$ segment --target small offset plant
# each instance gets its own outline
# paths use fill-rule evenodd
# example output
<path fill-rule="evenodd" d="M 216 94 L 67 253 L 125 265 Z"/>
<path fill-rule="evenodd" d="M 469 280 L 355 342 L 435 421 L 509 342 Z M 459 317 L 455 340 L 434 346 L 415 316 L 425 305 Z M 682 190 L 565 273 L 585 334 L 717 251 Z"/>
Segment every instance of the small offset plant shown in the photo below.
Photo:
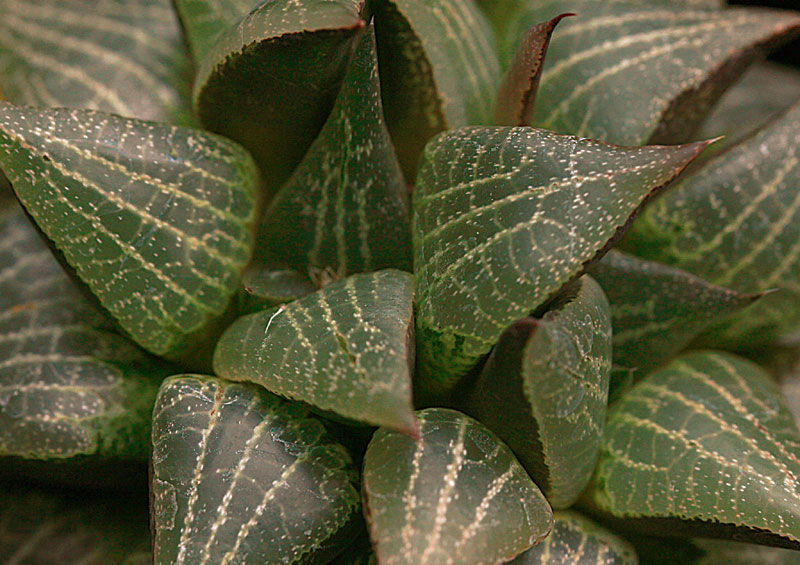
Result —
<path fill-rule="evenodd" d="M 706 0 L 0 0 L 0 413 L 0 560 L 7 563 L 322 564 L 798 563 L 800 541 L 800 371 L 793 367 L 800 319 L 800 102 L 800 72 L 759 62 L 765 51 L 800 31 L 800 13 L 728 6 Z"/>

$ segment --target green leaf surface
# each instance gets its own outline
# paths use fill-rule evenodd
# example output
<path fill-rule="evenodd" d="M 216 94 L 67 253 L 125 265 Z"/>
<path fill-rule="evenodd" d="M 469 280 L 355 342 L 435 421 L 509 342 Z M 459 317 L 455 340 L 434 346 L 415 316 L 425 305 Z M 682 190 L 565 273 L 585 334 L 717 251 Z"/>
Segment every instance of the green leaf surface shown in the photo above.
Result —
<path fill-rule="evenodd" d="M 511 561 L 509 565 L 561 565 L 565 564 L 582 565 L 637 565 L 639 562 L 635 551 L 629 542 L 574 511 L 560 511 L 554 513 L 554 529 L 544 541 Z"/>
<path fill-rule="evenodd" d="M 699 539 L 692 542 L 706 552 L 695 564 L 700 565 L 800 565 L 800 552 L 781 548 L 768 547 L 752 544 L 719 540 L 705 539 Z"/>
<path fill-rule="evenodd" d="M 273 0 L 264 2 L 222 33 L 198 63 L 193 95 L 194 105 L 204 127 L 240 142 L 251 151 L 261 167 L 267 187 L 277 189 L 287 180 L 320 131 L 332 107 L 354 47 L 365 24 L 360 15 L 364 0 Z M 193 43 L 194 23 L 188 23 L 189 41 Z"/>
<path fill-rule="evenodd" d="M 495 40 L 488 22 L 472 0 L 379 0 L 372 3 L 378 42 L 383 100 L 387 124 L 397 149 L 397 154 L 407 179 L 415 179 L 418 160 L 426 142 L 434 135 L 444 130 L 468 125 L 493 123 L 494 105 L 500 78 L 500 69 L 495 50 Z"/>
<path fill-rule="evenodd" d="M 797 189 L 800 178 L 800 104 L 796 104 L 756 135 L 709 161 L 707 165 L 672 188 L 634 224 L 626 249 L 638 255 L 678 267 L 715 284 L 743 292 L 756 293 L 776 288 L 780 290 L 765 297 L 746 312 L 716 330 L 710 338 L 725 344 L 751 346 L 767 342 L 796 328 L 800 323 L 800 200 Z"/>
<path fill-rule="evenodd" d="M 153 414 L 153 477 L 152 481 L 155 563 L 206 565 L 221 563 L 253 564 L 315 562 L 325 563 L 341 549 L 343 540 L 336 541 L 360 510 L 357 473 L 345 448 L 331 440 L 321 422 L 309 414 L 308 407 L 284 401 L 255 386 L 226 382 L 218 378 L 193 375 L 178 375 L 163 382 Z"/>
<path fill-rule="evenodd" d="M 24 307 L 30 303 L 57 297 L 80 302 L 85 302 L 79 291 L 59 264 L 20 207 L 16 202 L 8 203 L 8 208 L 0 211 L 0 312 L 16 306 Z"/>
<path fill-rule="evenodd" d="M 240 295 L 239 306 L 239 311 L 243 313 L 251 313 L 274 307 L 297 299 L 316 291 L 319 287 L 308 274 L 298 270 L 287 268 L 274 267 L 254 261 L 245 272 L 243 279 L 243 291 Z"/>
<path fill-rule="evenodd" d="M 370 27 L 360 40 L 332 112 L 320 134 L 290 179 L 272 201 L 262 221 L 258 244 L 259 253 L 270 257 L 272 261 L 299 268 L 330 269 L 340 278 L 353 273 L 392 267 L 411 271 L 411 249 L 407 189 L 383 118 L 374 34 Z"/>
<path fill-rule="evenodd" d="M 194 60 L 198 62 L 208 53 L 223 33 L 235 26 L 256 7 L 261 4 L 262 0 L 174 0 L 173 2 L 181 21 Z M 273 4 L 281 3 L 273 0 Z"/>
<path fill-rule="evenodd" d="M 545 58 L 552 33 L 562 18 L 576 14 L 565 13 L 531 27 L 523 34 L 512 61 L 504 76 L 500 85 L 496 107 L 495 123 L 499 125 L 518 126 L 530 125 L 537 91 Z"/>
<path fill-rule="evenodd" d="M 446 390 L 485 356 L 509 324 L 531 313 L 584 270 L 586 264 L 603 254 L 624 230 L 631 217 L 657 188 L 669 182 L 707 145 L 703 143 L 674 147 L 626 148 L 530 128 L 490 128 L 470 127 L 443 134 L 427 145 L 414 194 L 412 227 L 417 285 L 417 320 L 420 388 L 434 393 Z"/>
<path fill-rule="evenodd" d="M 759 299 L 759 295 L 744 294 L 711 284 L 683 270 L 652 261 L 647 261 L 613 249 L 591 269 L 591 273 L 604 289 L 610 303 L 614 330 L 613 340 L 615 365 L 621 368 L 633 370 L 641 377 L 673 356 L 710 325 L 749 306 Z"/>
<path fill-rule="evenodd" d="M 588 482 L 596 463 L 605 421 L 611 363 L 611 320 L 608 302 L 599 285 L 588 276 L 583 276 L 557 300 L 564 301 L 539 319 L 524 318 L 512 324 L 501 336 L 474 385 L 464 400 L 464 410 L 495 432 L 513 451 L 554 508 L 567 508 L 574 503 Z"/>
<path fill-rule="evenodd" d="M 332 283 L 315 293 L 285 305 L 239 318 L 220 338 L 214 356 L 214 369 L 217 374 L 229 380 L 255 382 L 277 394 L 307 403 L 345 418 L 374 425 L 383 425 L 413 434 L 418 430 L 412 404 L 411 377 L 414 355 L 413 282 L 410 274 L 394 270 L 357 275 Z"/>
<path fill-rule="evenodd" d="M 800 364 L 796 363 L 794 367 L 786 374 L 782 378 L 780 382 L 781 389 L 787 407 L 793 415 L 798 428 L 800 429 Z"/>
<path fill-rule="evenodd" d="M 663 534 L 726 537 L 800 549 L 800 434 L 773 381 L 767 373 L 753 363 L 727 353 L 697 352 L 681 357 L 642 380 L 613 405 L 609 413 L 601 457 L 587 499 L 596 512 L 623 520 L 618 525 Z"/>
<path fill-rule="evenodd" d="M 0 488 L 0 556 L 7 565 L 129 565 L 152 562 L 149 532 L 147 526 L 147 497 L 117 493 L 112 496 L 82 493 L 56 493 L 3 484 Z"/>
<path fill-rule="evenodd" d="M 83 0 L 0 0 L 0 71 L 3 98 L 16 104 L 95 109 L 131 117 L 190 125 L 194 122 L 190 104 L 191 66 L 183 41 L 180 26 L 169 0 L 96 0 L 88 4 Z"/>
<path fill-rule="evenodd" d="M 4 104 L 0 108 L 0 162 L 23 205 L 81 279 L 133 339 L 153 353 L 173 358 L 193 356 L 190 349 L 227 309 L 253 248 L 252 226 L 255 219 L 257 173 L 253 161 L 242 148 L 225 139 L 197 130 L 139 121 L 91 111 L 26 109 Z"/>
<path fill-rule="evenodd" d="M 738 83 L 728 90 L 706 120 L 697 135 L 701 140 L 723 135 L 726 137 L 712 147 L 715 152 L 734 145 L 800 100 L 800 70 L 788 66 L 770 62 L 765 62 L 751 66 Z"/>
<path fill-rule="evenodd" d="M 166 374 L 145 353 L 123 337 L 109 330 L 105 318 L 79 296 L 67 291 L 52 297 L 22 304 L 0 312 L 0 455 L 36 459 L 66 459 L 78 457 L 130 459 L 144 459 L 147 455 L 151 412 L 159 381 Z"/>
<path fill-rule="evenodd" d="M 513 558 L 546 537 L 553 525 L 552 511 L 541 493 L 511 452 L 497 437 L 480 423 L 456 411 L 442 408 L 431 408 L 418 412 L 421 432 L 418 440 L 382 427 L 375 433 L 364 458 L 363 489 L 365 511 L 378 562 L 382 565 L 415 565 L 500 563 Z"/>
<path fill-rule="evenodd" d="M 505 38 L 506 50 L 531 25 L 564 11 L 574 11 L 581 16 L 564 22 L 550 44 L 546 66 L 541 79 L 532 123 L 538 127 L 619 144 L 674 143 L 689 140 L 708 111 L 725 90 L 763 51 L 763 47 L 773 44 L 780 38 L 788 38 L 800 28 L 800 14 L 743 8 L 713 11 L 705 9 L 677 9 L 672 3 L 610 2 L 603 0 L 550 0 L 537 3 L 511 26 Z"/>

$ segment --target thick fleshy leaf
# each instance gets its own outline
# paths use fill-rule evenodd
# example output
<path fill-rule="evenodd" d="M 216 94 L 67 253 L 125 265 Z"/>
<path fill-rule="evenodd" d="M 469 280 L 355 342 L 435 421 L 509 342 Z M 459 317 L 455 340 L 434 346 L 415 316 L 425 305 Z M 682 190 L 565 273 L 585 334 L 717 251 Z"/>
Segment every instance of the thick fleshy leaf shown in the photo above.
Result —
<path fill-rule="evenodd" d="M 499 125 L 520 126 L 530 125 L 536 95 L 544 62 L 551 36 L 557 25 L 564 17 L 576 15 L 566 12 L 546 22 L 534 25 L 523 35 L 513 59 L 501 82 L 496 107 L 495 123 Z"/>
<path fill-rule="evenodd" d="M 794 33 L 800 28 L 800 14 L 739 8 L 726 10 L 680 9 L 671 3 L 611 2 L 604 0 L 550 0 L 537 3 L 509 28 L 504 42 L 513 42 L 531 25 L 566 10 L 578 13 L 580 17 L 565 21 L 551 42 L 537 97 L 537 104 L 532 123 L 538 127 L 620 144 L 673 143 L 690 139 L 700 122 L 726 88 L 763 52 L 762 48 Z"/>
<path fill-rule="evenodd" d="M 495 50 L 495 40 L 488 22 L 472 0 L 379 0 L 372 3 L 378 40 L 383 101 L 388 127 L 397 149 L 397 154 L 407 179 L 415 179 L 419 157 L 428 139 L 441 131 L 468 125 L 493 123 L 494 105 L 500 77 L 500 69 Z"/>
<path fill-rule="evenodd" d="M 25 208 L 79 276 L 132 338 L 149 351 L 172 358 L 192 357 L 191 348 L 227 309 L 253 248 L 252 226 L 255 219 L 257 172 L 250 156 L 239 146 L 218 136 L 195 130 L 139 121 L 91 111 L 27 109 L 4 104 L 0 108 L 0 162 Z"/>
<path fill-rule="evenodd" d="M 605 420 L 611 363 L 611 321 L 608 302 L 599 285 L 585 275 L 556 300 L 563 300 L 541 318 L 524 318 L 512 324 L 501 336 L 475 384 L 464 401 L 464 410 L 496 433 L 514 452 L 554 508 L 566 508 L 573 504 L 589 481 L 597 459 Z"/>
<path fill-rule="evenodd" d="M 552 512 L 544 497 L 508 448 L 491 432 L 480 423 L 456 411 L 442 408 L 431 408 L 418 412 L 421 434 L 418 440 L 384 428 L 376 432 L 367 450 L 364 461 L 363 488 L 365 511 L 378 562 L 382 565 L 418 565 L 499 563 L 511 559 L 540 541 L 550 532 L 553 524 Z"/>
<path fill-rule="evenodd" d="M 8 204 L 8 208 L 0 211 L 0 313 L 12 307 L 54 298 L 64 298 L 67 305 L 71 301 L 84 302 L 77 288 L 67 275 L 17 203 L 13 202 Z"/>
<path fill-rule="evenodd" d="M 297 268 L 330 269 L 340 278 L 353 273 L 392 267 L 411 271 L 411 249 L 407 189 L 383 118 L 374 34 L 371 27 L 360 41 L 331 114 L 322 131 L 290 179 L 273 200 L 262 221 L 257 253 L 269 256 L 273 262 L 283 263 Z"/>
<path fill-rule="evenodd" d="M 209 565 L 217 563 L 296 563 L 313 557 L 324 563 L 343 548 L 336 538 L 358 514 L 360 506 L 356 471 L 346 450 L 330 438 L 321 422 L 309 414 L 307 407 L 279 399 L 257 386 L 233 383 L 212 377 L 179 374 L 164 381 L 153 414 L 153 477 L 152 482 L 155 564 Z"/>
<path fill-rule="evenodd" d="M 214 369 L 217 374 L 229 380 L 255 382 L 276 393 L 356 421 L 398 429 L 413 434 L 417 428 L 412 402 L 411 378 L 414 356 L 413 282 L 410 274 L 394 270 L 357 275 L 332 283 L 315 293 L 285 305 L 239 318 L 220 338 L 214 354 Z"/>
<path fill-rule="evenodd" d="M 625 248 L 639 255 L 684 269 L 712 283 L 744 292 L 756 293 L 776 288 L 781 290 L 765 297 L 744 313 L 727 322 L 710 337 L 724 343 L 749 347 L 772 340 L 778 335 L 794 330 L 800 323 L 800 201 L 797 188 L 800 183 L 800 103 L 748 140 L 711 160 L 698 172 L 673 188 L 635 223 Z"/>
<path fill-rule="evenodd" d="M 771 377 L 755 364 L 727 353 L 700 352 L 682 356 L 638 383 L 610 408 L 602 452 L 588 499 L 594 510 L 620 520 L 619 525 L 660 534 L 730 537 L 772 545 L 800 548 L 800 434 Z"/>
<path fill-rule="evenodd" d="M 174 5 L 180 17 L 194 60 L 199 62 L 210 50 L 223 33 L 235 26 L 256 7 L 262 2 L 258 0 L 174 0 Z"/>
<path fill-rule="evenodd" d="M 669 182 L 707 145 L 703 143 L 674 147 L 625 148 L 529 128 L 485 128 L 471 127 L 443 134 L 426 147 L 414 195 L 413 237 L 417 285 L 417 319 L 420 386 L 433 393 L 450 388 L 486 354 L 509 324 L 533 312 L 584 269 L 586 264 L 604 253 L 626 227 L 631 217 L 657 188 Z"/>
<path fill-rule="evenodd" d="M 198 62 L 193 96 L 195 109 L 205 127 L 238 141 L 251 151 L 263 170 L 265 185 L 275 190 L 286 181 L 320 131 L 331 109 L 355 45 L 365 24 L 360 15 L 365 0 L 280 0 L 264 2 L 222 33 Z M 195 43 L 197 29 L 193 12 L 188 28 L 190 43 Z M 205 30 L 199 30 L 200 41 L 205 41 Z"/>
<path fill-rule="evenodd" d="M 89 6 L 85 0 L 0 0 L 0 71 L 3 98 L 18 105 L 49 106 L 95 109 L 131 117 L 191 125 L 193 121 L 190 105 L 191 68 L 178 21 L 169 0 L 94 0 Z"/>
<path fill-rule="evenodd" d="M 239 308 L 240 313 L 251 313 L 269 308 L 295 300 L 316 291 L 320 287 L 310 275 L 296 269 L 273 267 L 255 262 L 248 267 L 243 277 L 243 291 L 240 295 Z"/>
<path fill-rule="evenodd" d="M 619 368 L 633 370 L 641 377 L 681 350 L 706 327 L 753 304 L 760 296 L 744 294 L 711 284 L 685 271 L 613 250 L 591 269 L 591 273 L 604 289 L 610 303 L 613 325 L 614 364 Z"/>
<path fill-rule="evenodd" d="M 151 562 L 149 531 L 147 525 L 147 495 L 133 495 L 117 492 L 112 496 L 82 493 L 58 493 L 22 488 L 18 485 L 1 485 L 0 490 L 0 555 L 5 564 L 54 565 L 130 565 Z"/>
<path fill-rule="evenodd" d="M 574 511 L 560 511 L 554 513 L 554 527 L 550 535 L 541 543 L 521 555 L 510 563 L 510 565 L 560 565 L 564 564 L 585 565 L 637 565 L 639 561 L 635 552 L 629 542 Z"/>
<path fill-rule="evenodd" d="M 754 65 L 745 73 L 740 81 L 726 92 L 698 132 L 698 138 L 702 139 L 725 135 L 720 143 L 714 143 L 713 151 L 718 152 L 723 148 L 734 145 L 800 100 L 800 70 L 770 62 Z"/>
<path fill-rule="evenodd" d="M 694 562 L 698 565 L 800 565 L 800 552 L 781 548 L 767 547 L 759 545 L 737 542 L 707 539 L 697 539 L 692 543 L 705 551 L 705 555 Z"/>
<path fill-rule="evenodd" d="M 66 459 L 76 457 L 140 459 L 147 457 L 151 412 L 159 381 L 165 372 L 132 343 L 109 330 L 105 318 L 75 294 L 68 292 L 50 298 L 18 305 L 0 313 L 0 455 L 37 459 Z"/>

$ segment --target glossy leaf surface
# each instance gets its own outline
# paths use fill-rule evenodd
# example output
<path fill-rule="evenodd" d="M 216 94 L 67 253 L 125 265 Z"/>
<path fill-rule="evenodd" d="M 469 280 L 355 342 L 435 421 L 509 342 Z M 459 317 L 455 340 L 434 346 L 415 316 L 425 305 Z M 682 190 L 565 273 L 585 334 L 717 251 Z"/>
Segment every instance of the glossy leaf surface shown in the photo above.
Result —
<path fill-rule="evenodd" d="M 308 274 L 296 269 L 275 267 L 255 262 L 248 267 L 243 277 L 243 291 L 240 295 L 239 306 L 239 311 L 249 313 L 262 310 L 295 300 L 316 291 L 319 287 Z"/>
<path fill-rule="evenodd" d="M 337 553 L 335 538 L 359 511 L 357 474 L 345 449 L 330 439 L 321 422 L 309 414 L 307 407 L 283 401 L 258 387 L 197 375 L 180 375 L 164 381 L 153 414 L 153 509 L 155 537 L 155 563 L 206 565 L 220 563 L 295 563 L 312 558 L 324 561 Z"/>
<path fill-rule="evenodd" d="M 448 389 L 486 354 L 509 324 L 531 313 L 582 272 L 586 264 L 602 254 L 624 230 L 630 218 L 657 188 L 669 182 L 707 144 L 703 143 L 674 147 L 625 148 L 529 128 L 471 128 L 445 133 L 427 146 L 414 193 L 412 233 L 417 284 L 417 318 L 420 386 L 435 392 Z"/>
<path fill-rule="evenodd" d="M 49 106 L 96 109 L 132 117 L 190 125 L 193 121 L 190 106 L 191 70 L 180 27 L 169 0 L 97 0 L 89 4 L 81 0 L 1 0 L 0 6 L 0 73 L 4 98 L 19 105 Z"/>
<path fill-rule="evenodd" d="M 115 493 L 113 497 L 95 494 L 55 493 L 2 484 L 0 488 L 0 554 L 6 564 L 57 565 L 137 565 L 152 562 L 150 551 L 150 538 L 147 526 L 147 497 Z"/>
<path fill-rule="evenodd" d="M 731 344 L 753 345 L 766 342 L 778 335 L 795 329 L 800 321 L 800 200 L 797 189 L 800 178 L 800 104 L 796 104 L 770 125 L 738 146 L 716 157 L 698 172 L 674 187 L 636 222 L 626 248 L 639 255 L 682 268 L 713 283 L 743 292 L 760 292 L 776 288 L 780 290 L 765 297 L 757 304 L 718 331 L 712 338 Z"/>
<path fill-rule="evenodd" d="M 661 533 L 667 528 L 674 535 L 701 535 L 728 537 L 793 548 L 800 548 L 800 434 L 771 377 L 753 363 L 727 353 L 699 352 L 681 357 L 643 379 L 614 404 L 609 413 L 602 454 L 588 498 L 596 510 L 624 520 L 626 527 L 642 527 Z"/>
<path fill-rule="evenodd" d="M 789 12 L 743 9 L 710 11 L 705 9 L 677 8 L 672 3 L 610 2 L 603 0 L 551 0 L 538 3 L 509 29 L 505 43 L 512 42 L 529 26 L 564 11 L 574 11 L 581 16 L 563 22 L 550 45 L 547 62 L 539 87 L 533 126 L 620 144 L 674 143 L 688 140 L 709 109 L 731 82 L 762 52 L 761 47 L 793 34 L 800 26 L 800 16 Z"/>
<path fill-rule="evenodd" d="M 138 343 L 155 354 L 177 357 L 187 352 L 195 339 L 226 311 L 252 250 L 257 176 L 253 161 L 242 148 L 225 139 L 196 130 L 127 119 L 92 111 L 27 109 L 4 104 L 0 108 L 0 164 L 13 183 L 17 195 L 35 221 L 104 306 Z"/>
<path fill-rule="evenodd" d="M 500 77 L 499 65 L 495 51 L 495 40 L 488 22 L 472 0 L 381 0 L 372 3 L 379 48 L 382 90 L 386 118 L 406 179 L 415 179 L 420 154 L 426 142 L 440 131 L 467 125 L 492 123 L 495 99 Z"/>
<path fill-rule="evenodd" d="M 379 563 L 388 565 L 403 564 L 414 565 L 499 563 L 512 558 L 541 540 L 549 533 L 553 523 L 552 512 L 542 494 L 508 448 L 480 423 L 456 411 L 442 408 L 429 408 L 418 413 L 421 430 L 420 440 L 384 428 L 377 431 L 368 448 L 364 461 L 363 488 L 367 520 Z"/>
<path fill-rule="evenodd" d="M 608 301 L 597 283 L 585 275 L 564 292 L 569 296 L 540 319 L 524 318 L 514 323 L 503 333 L 466 400 L 465 410 L 495 432 L 514 452 L 554 508 L 565 508 L 571 506 L 589 481 L 597 459 L 605 420 L 611 363 L 611 320 Z"/>
<path fill-rule="evenodd" d="M 374 425 L 384 425 L 414 434 L 417 427 L 412 405 L 411 372 L 413 365 L 413 282 L 410 274 L 394 270 L 385 270 L 373 273 L 356 275 L 330 284 L 319 291 L 291 303 L 240 318 L 225 332 L 218 343 L 214 356 L 214 371 L 225 379 L 258 383 L 274 393 L 307 403 L 350 419 Z"/>
<path fill-rule="evenodd" d="M 753 304 L 759 296 L 744 294 L 711 284 L 683 270 L 652 261 L 647 261 L 613 249 L 590 270 L 604 289 L 610 303 L 614 330 L 613 341 L 615 366 L 632 370 L 640 377 L 660 365 L 683 348 L 706 327 Z"/>
<path fill-rule="evenodd" d="M 275 190 L 286 181 L 321 129 L 332 107 L 354 47 L 365 24 L 360 15 L 364 0 L 275 0 L 264 2 L 222 33 L 198 62 L 193 97 L 195 109 L 205 127 L 242 143 L 255 157 L 262 169 L 266 186 Z M 189 22 L 189 42 L 196 44 L 196 38 L 191 32 L 196 24 Z M 195 52 L 208 48 L 194 46 Z M 201 41 L 205 41 L 205 32 L 200 32 Z"/>
<path fill-rule="evenodd" d="M 392 267 L 411 270 L 411 249 L 407 190 L 383 118 L 374 34 L 371 28 L 361 38 L 331 114 L 321 132 L 299 166 L 271 203 L 262 221 L 258 245 L 259 253 L 268 255 L 275 261 L 300 268 L 331 269 L 340 278 L 353 273 Z"/>
<path fill-rule="evenodd" d="M 511 561 L 509 565 L 559 565 L 563 564 L 584 565 L 637 565 L 639 561 L 635 552 L 629 542 L 574 511 L 560 511 L 554 513 L 554 527 L 550 535 L 541 543 Z"/>

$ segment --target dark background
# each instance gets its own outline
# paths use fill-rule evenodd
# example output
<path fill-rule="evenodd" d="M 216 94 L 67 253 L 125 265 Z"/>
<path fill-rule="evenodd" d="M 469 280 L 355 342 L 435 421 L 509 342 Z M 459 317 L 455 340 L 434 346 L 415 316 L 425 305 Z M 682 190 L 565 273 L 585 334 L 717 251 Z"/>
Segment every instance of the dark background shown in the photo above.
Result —
<path fill-rule="evenodd" d="M 800 37 L 794 41 L 786 45 L 778 51 L 774 52 L 770 59 L 780 62 L 790 64 L 800 68 Z M 800 10 L 800 0 L 730 0 L 728 4 L 735 5 L 765 6 L 786 9 Z"/>

